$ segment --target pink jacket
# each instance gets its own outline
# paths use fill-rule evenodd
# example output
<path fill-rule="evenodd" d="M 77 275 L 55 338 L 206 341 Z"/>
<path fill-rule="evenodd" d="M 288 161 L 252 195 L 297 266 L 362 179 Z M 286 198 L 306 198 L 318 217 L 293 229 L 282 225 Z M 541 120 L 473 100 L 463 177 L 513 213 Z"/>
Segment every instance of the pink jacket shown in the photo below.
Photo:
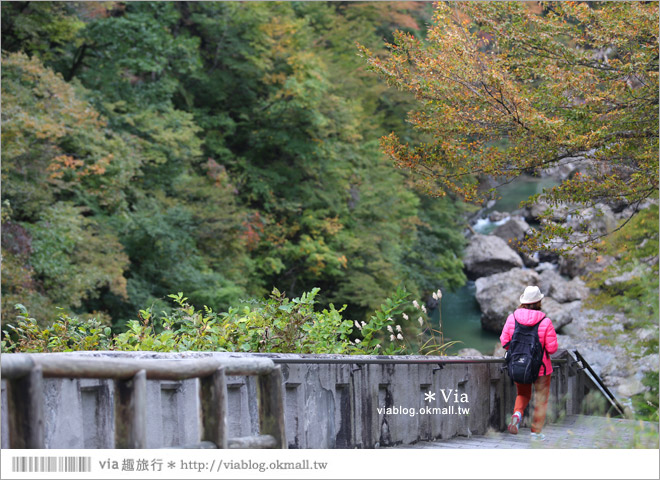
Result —
<path fill-rule="evenodd" d="M 538 330 L 539 337 L 541 344 L 547 350 L 543 360 L 545 367 L 545 374 L 542 367 L 540 375 L 550 375 L 553 369 L 549 355 L 555 353 L 558 349 L 557 335 L 551 320 L 545 316 L 543 312 L 535 310 L 525 309 L 517 309 L 513 314 L 509 315 L 503 329 L 500 339 L 502 346 L 506 345 L 511 339 L 514 332 L 515 326 L 514 314 L 517 321 L 521 324 L 527 326 L 532 326 L 540 322 Z"/>

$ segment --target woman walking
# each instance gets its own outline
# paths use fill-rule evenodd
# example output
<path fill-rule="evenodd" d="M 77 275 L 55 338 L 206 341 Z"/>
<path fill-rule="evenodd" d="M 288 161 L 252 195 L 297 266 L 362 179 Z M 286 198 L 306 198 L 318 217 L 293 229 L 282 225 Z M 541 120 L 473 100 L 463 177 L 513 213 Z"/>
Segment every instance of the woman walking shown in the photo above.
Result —
<path fill-rule="evenodd" d="M 552 322 L 541 310 L 541 301 L 544 296 L 538 286 L 527 286 L 520 298 L 520 305 L 507 319 L 500 337 L 501 344 L 508 350 L 518 323 L 519 331 L 534 329 L 538 324 L 538 336 L 542 349 L 542 362 L 540 366 L 538 379 L 532 383 L 516 383 L 517 393 L 513 414 L 507 430 L 516 435 L 525 410 L 531 399 L 533 388 L 535 396 L 535 407 L 532 419 L 531 434 L 532 439 L 543 441 L 545 437 L 542 431 L 546 416 L 552 368 L 550 355 L 558 350 L 557 336 Z"/>

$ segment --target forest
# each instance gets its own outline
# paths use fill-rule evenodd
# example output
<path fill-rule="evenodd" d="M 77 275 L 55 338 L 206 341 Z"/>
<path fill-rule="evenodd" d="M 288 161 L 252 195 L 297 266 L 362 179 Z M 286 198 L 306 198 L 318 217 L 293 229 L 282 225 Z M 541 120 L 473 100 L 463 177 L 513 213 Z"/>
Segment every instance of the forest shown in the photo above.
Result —
<path fill-rule="evenodd" d="M 192 304 L 220 311 L 278 288 L 292 298 L 319 287 L 318 303 L 346 305 L 346 317 L 361 321 L 400 286 L 416 297 L 463 284 L 461 202 L 455 198 L 432 198 L 412 189 L 409 175 L 393 166 L 379 150 L 379 137 L 393 131 L 412 141 L 417 135 L 404 119 L 414 97 L 384 86 L 357 55 L 356 40 L 379 51 L 397 27 L 421 36 L 433 10 L 430 3 L 266 2 L 14 2 L 2 4 L 2 83 L 3 319 L 15 316 L 15 303 L 22 303 L 43 325 L 55 319 L 59 308 L 81 317 L 100 317 L 118 330 L 142 308 L 170 309 L 169 293 L 184 292 Z"/>
<path fill-rule="evenodd" d="M 3 350 L 26 351 L 86 349 L 223 350 L 346 353 L 444 353 L 443 332 L 430 324 L 430 311 L 446 293 L 464 286 L 472 273 L 465 254 L 474 228 L 468 223 L 496 194 L 495 187 L 588 157 L 586 163 L 543 194 L 545 209 L 534 213 L 537 194 L 525 206 L 537 233 L 524 235 L 526 248 L 589 287 L 592 308 L 614 308 L 633 320 L 628 330 L 658 328 L 658 82 L 657 5 L 652 2 L 495 2 L 482 4 L 447 2 L 2 2 L 2 294 Z M 577 249 L 604 266 L 589 270 L 566 267 L 562 255 Z M 650 336 L 639 355 L 657 355 L 658 341 Z"/>

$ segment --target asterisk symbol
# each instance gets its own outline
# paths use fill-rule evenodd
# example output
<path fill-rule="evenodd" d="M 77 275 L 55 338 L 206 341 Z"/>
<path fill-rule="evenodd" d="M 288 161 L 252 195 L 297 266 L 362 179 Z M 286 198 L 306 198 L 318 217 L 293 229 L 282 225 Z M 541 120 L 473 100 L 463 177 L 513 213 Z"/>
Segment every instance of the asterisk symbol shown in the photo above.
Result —
<path fill-rule="evenodd" d="M 172 469 L 175 468 L 176 464 L 174 461 L 170 461 L 169 463 L 168 461 L 168 468 Z"/>
<path fill-rule="evenodd" d="M 425 396 L 425 401 L 426 401 L 430 402 L 435 400 L 435 392 L 433 392 L 429 391 L 429 392 L 424 394 Z"/>

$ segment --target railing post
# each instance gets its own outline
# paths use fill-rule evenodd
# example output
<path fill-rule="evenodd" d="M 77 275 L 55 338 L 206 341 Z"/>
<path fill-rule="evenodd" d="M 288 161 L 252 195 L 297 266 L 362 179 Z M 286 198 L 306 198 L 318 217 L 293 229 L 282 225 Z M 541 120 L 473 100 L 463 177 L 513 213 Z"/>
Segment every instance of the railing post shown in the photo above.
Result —
<path fill-rule="evenodd" d="M 284 423 L 284 408 L 282 391 L 283 379 L 280 367 L 276 366 L 270 373 L 259 375 L 257 383 L 258 389 L 260 435 L 271 435 L 276 441 L 274 448 L 287 449 L 285 424 Z"/>
<path fill-rule="evenodd" d="M 114 410 L 115 418 L 115 448 L 122 448 L 137 449 L 146 448 L 146 370 L 139 370 L 133 377 L 127 380 L 115 380 Z"/>
<path fill-rule="evenodd" d="M 200 378 L 200 398 L 202 421 L 202 432 L 201 441 L 212 441 L 218 448 L 227 449 L 227 390 L 226 377 L 224 368 L 218 368 L 212 375 Z"/>
<path fill-rule="evenodd" d="M 45 449 L 44 436 L 43 382 L 42 367 L 37 365 L 30 370 L 26 375 L 7 381 L 8 414 L 10 448 L 15 449 Z"/>

